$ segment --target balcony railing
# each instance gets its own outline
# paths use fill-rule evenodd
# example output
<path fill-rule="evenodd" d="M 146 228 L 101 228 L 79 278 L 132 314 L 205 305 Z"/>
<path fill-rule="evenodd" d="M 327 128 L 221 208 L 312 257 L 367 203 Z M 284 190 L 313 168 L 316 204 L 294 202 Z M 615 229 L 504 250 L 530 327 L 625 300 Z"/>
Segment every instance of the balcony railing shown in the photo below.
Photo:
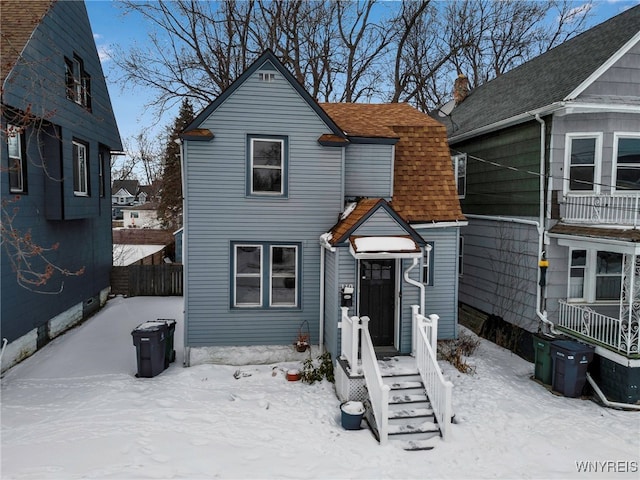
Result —
<path fill-rule="evenodd" d="M 575 333 L 588 340 L 592 340 L 608 349 L 618 352 L 627 356 L 640 354 L 640 337 L 637 322 L 610 317 L 596 312 L 586 305 L 570 304 L 564 301 L 559 301 L 559 318 L 558 327 L 570 334 Z"/>
<path fill-rule="evenodd" d="M 586 195 L 568 194 L 565 198 L 565 208 L 563 220 L 567 222 L 612 225 L 622 225 L 637 226 L 640 222 L 640 194 L 620 195 Z"/>

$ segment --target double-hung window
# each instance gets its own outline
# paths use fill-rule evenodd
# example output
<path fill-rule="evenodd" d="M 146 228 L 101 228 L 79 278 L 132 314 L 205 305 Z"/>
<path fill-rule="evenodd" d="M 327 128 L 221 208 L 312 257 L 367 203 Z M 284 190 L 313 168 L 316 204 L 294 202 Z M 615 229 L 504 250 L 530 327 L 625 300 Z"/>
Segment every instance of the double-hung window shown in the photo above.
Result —
<path fill-rule="evenodd" d="M 640 190 L 640 133 L 622 134 L 615 133 L 614 136 L 615 183 L 615 190 L 629 190 L 636 191 Z"/>
<path fill-rule="evenodd" d="M 297 307 L 299 303 L 299 245 L 293 244 L 280 244 L 264 242 L 254 244 L 248 243 L 235 243 L 232 248 L 233 274 L 232 297 L 232 307 Z"/>
<path fill-rule="evenodd" d="M 251 136 L 247 138 L 248 164 L 247 195 L 262 195 L 287 196 L 287 159 L 288 141 L 287 137 L 277 136 Z"/>
<path fill-rule="evenodd" d="M 74 194 L 77 196 L 89 196 L 88 153 L 87 145 L 78 141 L 72 141 L 73 149 L 73 176 Z"/>
<path fill-rule="evenodd" d="M 8 125 L 6 130 L 8 146 L 8 157 L 9 163 L 8 168 L 10 193 L 26 193 L 26 166 L 24 150 L 23 134 L 20 128 L 13 125 Z"/>
<path fill-rule="evenodd" d="M 615 252 L 575 249 L 571 253 L 569 272 L 569 284 L 568 299 L 574 301 L 582 301 L 590 303 L 596 302 L 619 301 L 621 294 L 623 259 L 623 255 Z"/>
<path fill-rule="evenodd" d="M 456 184 L 459 198 L 464 199 L 466 195 L 466 181 L 467 159 L 467 153 L 452 156 L 452 161 Z"/>
<path fill-rule="evenodd" d="M 602 143 L 602 134 L 567 134 L 565 147 L 566 155 L 565 166 L 566 178 L 566 191 L 574 191 L 599 193 L 599 189 Z"/>
<path fill-rule="evenodd" d="M 75 55 L 70 59 L 65 57 L 65 78 L 67 94 L 67 98 L 88 109 L 91 109 L 91 82 L 90 75 L 84 69 L 84 63 L 79 56 Z"/>

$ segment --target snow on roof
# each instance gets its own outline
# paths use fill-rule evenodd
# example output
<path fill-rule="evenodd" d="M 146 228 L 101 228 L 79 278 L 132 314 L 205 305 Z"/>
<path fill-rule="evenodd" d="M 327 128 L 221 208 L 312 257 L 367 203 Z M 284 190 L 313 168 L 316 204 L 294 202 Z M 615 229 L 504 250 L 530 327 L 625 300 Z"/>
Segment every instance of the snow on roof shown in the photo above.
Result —
<path fill-rule="evenodd" d="M 420 251 L 420 247 L 416 244 L 414 240 L 408 237 L 396 236 L 382 236 L 380 237 L 354 237 L 353 242 L 355 251 L 358 253 L 373 252 L 413 252 Z"/>

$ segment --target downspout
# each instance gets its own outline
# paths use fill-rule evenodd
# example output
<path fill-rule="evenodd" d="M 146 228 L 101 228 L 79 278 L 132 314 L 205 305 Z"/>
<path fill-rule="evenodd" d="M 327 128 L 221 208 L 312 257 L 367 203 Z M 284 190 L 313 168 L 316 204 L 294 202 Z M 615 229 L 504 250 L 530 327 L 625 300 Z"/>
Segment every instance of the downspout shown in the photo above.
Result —
<path fill-rule="evenodd" d="M 546 122 L 541 118 L 539 113 L 535 113 L 535 118 L 540 124 L 540 164 L 539 187 L 539 220 L 537 229 L 538 231 L 538 252 L 542 259 L 544 249 L 545 221 L 546 206 L 545 199 L 546 160 L 545 156 L 546 146 Z M 548 326 L 551 333 L 559 336 L 559 332 L 556 331 L 552 322 L 548 320 L 546 309 L 541 311 L 542 293 L 542 286 L 540 285 L 541 273 L 540 267 L 538 270 L 538 278 L 536 292 L 536 314 L 541 321 Z M 546 288 L 545 290 L 545 306 L 546 304 Z"/>
<path fill-rule="evenodd" d="M 183 216 L 182 220 L 183 226 L 182 251 L 183 275 L 183 340 L 184 352 L 183 367 L 190 367 L 190 348 L 187 343 L 188 333 L 187 323 L 188 324 L 187 296 L 188 284 L 188 262 L 186 257 L 188 228 L 187 227 L 187 208 L 185 182 L 186 182 L 186 166 L 184 160 L 184 143 L 182 139 L 178 138 L 174 141 L 179 145 L 180 150 L 179 154 L 181 167 L 181 184 L 182 190 Z"/>
<path fill-rule="evenodd" d="M 609 401 L 601 390 L 597 385 L 589 373 L 587 371 L 586 376 L 589 383 L 592 387 L 602 403 L 606 406 L 612 408 L 631 409 L 636 410 L 640 410 L 640 405 L 636 404 L 628 404 L 619 402 L 615 402 Z"/>
<path fill-rule="evenodd" d="M 403 277 L 406 282 L 419 288 L 420 292 L 420 314 L 424 316 L 425 304 L 425 286 L 420 282 L 414 280 L 409 277 L 409 273 L 417 266 L 419 262 L 419 258 L 413 258 L 413 263 L 407 269 L 404 273 Z M 426 248 L 428 253 L 431 248 L 428 244 L 425 248 Z"/>
<path fill-rule="evenodd" d="M 331 246 L 329 242 L 329 234 L 324 234 L 319 237 L 320 245 L 320 290 L 319 299 L 320 303 L 319 308 L 319 345 L 320 353 L 324 353 L 324 325 L 325 303 L 325 261 L 326 249 L 332 252 L 336 252 L 336 248 Z"/>

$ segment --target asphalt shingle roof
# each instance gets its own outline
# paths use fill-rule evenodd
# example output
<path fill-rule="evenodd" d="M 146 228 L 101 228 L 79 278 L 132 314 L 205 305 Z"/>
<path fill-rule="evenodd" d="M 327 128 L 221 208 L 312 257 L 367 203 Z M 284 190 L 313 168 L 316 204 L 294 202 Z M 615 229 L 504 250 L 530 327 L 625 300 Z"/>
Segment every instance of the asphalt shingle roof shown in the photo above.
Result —
<path fill-rule="evenodd" d="M 30 0 L 26 2 L 22 0 L 1 0 L 0 5 L 0 87 L 4 84 L 6 78 L 13 68 L 23 51 L 32 33 L 55 2 L 55 0 Z"/>
<path fill-rule="evenodd" d="M 405 103 L 377 104 L 337 103 L 319 105 L 349 137 L 383 138 L 398 139 L 395 146 L 394 184 L 392 208 L 407 221 L 413 223 L 424 223 L 464 220 L 458 198 L 449 149 L 446 138 L 446 129 L 442 124 Z"/>
<path fill-rule="evenodd" d="M 454 139 L 460 135 L 563 100 L 640 31 L 640 6 L 636 6 L 602 23 L 471 91 L 468 97 L 453 109 L 450 119 L 457 125 L 454 132 L 452 122 L 446 121 L 450 137 Z"/>

